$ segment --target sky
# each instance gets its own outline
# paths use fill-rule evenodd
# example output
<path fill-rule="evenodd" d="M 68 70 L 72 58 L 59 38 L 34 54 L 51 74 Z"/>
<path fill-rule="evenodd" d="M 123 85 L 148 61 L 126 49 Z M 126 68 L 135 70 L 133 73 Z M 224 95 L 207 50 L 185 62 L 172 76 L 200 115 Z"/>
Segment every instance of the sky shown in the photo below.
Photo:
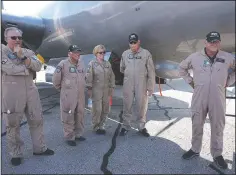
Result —
<path fill-rule="evenodd" d="M 53 2 L 54 1 L 3 1 L 3 5 L 5 10 L 10 12 L 14 14 L 25 15 L 37 15 L 37 13 L 47 5 Z"/>

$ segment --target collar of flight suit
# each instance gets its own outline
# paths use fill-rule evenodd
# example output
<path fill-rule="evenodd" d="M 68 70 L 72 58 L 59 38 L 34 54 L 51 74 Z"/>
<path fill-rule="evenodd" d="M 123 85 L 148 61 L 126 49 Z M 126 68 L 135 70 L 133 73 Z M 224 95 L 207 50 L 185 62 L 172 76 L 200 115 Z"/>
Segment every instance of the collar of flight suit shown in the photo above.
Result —
<path fill-rule="evenodd" d="M 204 48 L 200 51 L 201 55 L 202 55 L 208 58 L 208 57 L 205 52 Z M 222 55 L 222 51 L 220 50 L 218 50 L 218 53 L 217 53 L 215 58 L 220 57 Z"/>
<path fill-rule="evenodd" d="M 143 49 L 141 46 L 140 47 L 136 53 L 133 53 L 131 49 L 130 50 L 131 53 L 136 54 L 140 53 Z"/>
<path fill-rule="evenodd" d="M 104 60 L 101 62 L 98 61 L 96 57 L 95 62 L 98 63 L 100 65 L 105 66 L 106 64 L 106 60 Z"/>
<path fill-rule="evenodd" d="M 78 60 L 77 64 L 74 64 L 71 59 L 72 58 L 68 57 L 68 60 L 72 65 L 77 67 L 79 65 L 80 59 Z"/>
<path fill-rule="evenodd" d="M 7 45 L 3 45 L 2 43 L 2 50 L 11 52 L 12 54 L 13 52 Z"/>

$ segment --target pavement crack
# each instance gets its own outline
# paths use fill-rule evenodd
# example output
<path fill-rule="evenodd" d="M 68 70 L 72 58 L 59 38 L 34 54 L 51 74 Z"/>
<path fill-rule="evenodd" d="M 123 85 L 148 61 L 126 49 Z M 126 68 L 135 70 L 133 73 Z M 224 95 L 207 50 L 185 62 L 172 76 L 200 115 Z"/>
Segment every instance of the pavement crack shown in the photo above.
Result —
<path fill-rule="evenodd" d="M 168 110 L 164 108 L 159 105 L 160 101 L 158 100 L 156 96 L 153 96 L 153 97 L 156 102 L 157 107 L 164 110 L 165 111 L 164 114 L 170 121 L 171 119 L 171 118 L 168 114 Z M 170 107 L 170 109 L 171 109 L 171 108 Z"/>
<path fill-rule="evenodd" d="M 107 153 L 104 154 L 103 159 L 101 166 L 101 172 L 102 170 L 104 174 L 112 174 L 112 172 L 107 169 L 108 164 L 109 162 L 109 158 L 114 151 L 116 147 L 116 139 L 119 133 L 121 127 L 121 123 L 123 122 L 122 116 L 123 112 L 122 110 L 119 115 L 120 121 L 120 123 L 118 125 L 112 138 L 112 143 L 110 148 L 107 152 Z"/>

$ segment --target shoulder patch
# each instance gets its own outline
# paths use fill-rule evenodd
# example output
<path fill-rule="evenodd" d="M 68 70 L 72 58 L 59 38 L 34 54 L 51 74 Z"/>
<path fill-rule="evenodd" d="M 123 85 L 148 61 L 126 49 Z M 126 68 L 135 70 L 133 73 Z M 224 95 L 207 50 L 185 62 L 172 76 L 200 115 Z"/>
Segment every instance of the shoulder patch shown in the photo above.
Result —
<path fill-rule="evenodd" d="M 56 68 L 56 72 L 59 73 L 61 72 L 62 68 L 61 66 L 57 66 Z"/>
<path fill-rule="evenodd" d="M 35 56 L 30 57 L 34 60 L 37 60 L 38 62 L 38 57 L 34 55 Z"/>
<path fill-rule="evenodd" d="M 90 73 L 92 68 L 92 66 L 90 64 L 87 69 L 87 73 Z"/>

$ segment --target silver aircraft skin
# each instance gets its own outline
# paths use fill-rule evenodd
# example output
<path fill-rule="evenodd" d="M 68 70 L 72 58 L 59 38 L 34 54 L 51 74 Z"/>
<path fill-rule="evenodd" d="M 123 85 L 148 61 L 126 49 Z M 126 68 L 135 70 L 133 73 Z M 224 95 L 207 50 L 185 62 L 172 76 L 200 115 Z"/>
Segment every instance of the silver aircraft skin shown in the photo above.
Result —
<path fill-rule="evenodd" d="M 203 48 L 206 34 L 211 31 L 217 31 L 221 34 L 222 42 L 222 50 L 227 51 L 231 53 L 235 52 L 235 1 L 59 1 L 55 1 L 42 10 L 37 17 L 15 16 L 2 11 L 2 26 L 16 25 L 23 30 L 25 39 L 24 43 L 39 53 L 45 58 L 46 62 L 51 58 L 59 58 L 67 56 L 67 49 L 70 44 L 77 44 L 83 50 L 83 54 L 91 54 L 94 47 L 99 44 L 103 44 L 112 55 L 110 59 L 118 60 L 116 70 L 118 70 L 119 62 L 122 54 L 128 47 L 128 35 L 134 32 L 138 34 L 140 38 L 142 47 L 149 50 L 152 55 L 156 70 L 156 76 L 165 79 L 172 79 L 179 78 L 178 73 L 178 64 L 190 54 Z"/>

